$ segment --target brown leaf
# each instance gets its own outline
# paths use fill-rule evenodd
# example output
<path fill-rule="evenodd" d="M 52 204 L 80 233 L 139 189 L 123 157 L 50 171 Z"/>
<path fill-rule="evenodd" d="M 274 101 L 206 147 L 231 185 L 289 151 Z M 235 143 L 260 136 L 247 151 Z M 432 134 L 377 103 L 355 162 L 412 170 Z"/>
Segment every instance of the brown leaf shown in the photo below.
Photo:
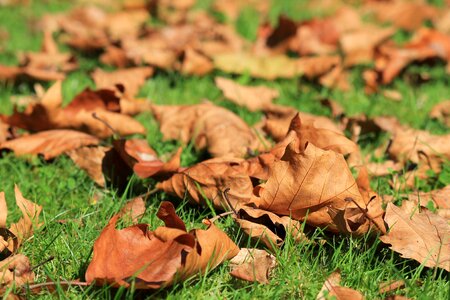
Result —
<path fill-rule="evenodd" d="M 257 282 L 265 284 L 269 284 L 269 279 L 272 271 L 276 265 L 276 258 L 264 250 L 254 249 L 242 248 L 236 256 L 230 261 L 230 265 L 232 269 L 230 273 L 233 277 L 252 282 Z"/>
<path fill-rule="evenodd" d="M 450 271 L 450 227 L 446 220 L 435 214 L 426 211 L 422 212 L 417 212 L 412 215 L 406 211 L 404 207 L 398 207 L 389 202 L 386 209 L 385 221 L 389 227 L 389 233 L 379 238 L 383 243 L 390 244 L 391 249 L 401 254 L 402 257 L 413 259 L 428 267 L 438 267 Z"/>
<path fill-rule="evenodd" d="M 23 217 L 16 223 L 12 224 L 10 227 L 11 232 L 18 238 L 19 244 L 25 239 L 32 235 L 34 226 L 35 227 L 41 226 L 38 222 L 39 216 L 42 210 L 42 207 L 24 198 L 22 194 L 17 186 L 15 186 L 15 190 L 16 204 L 20 209 L 22 213 Z"/>
<path fill-rule="evenodd" d="M 106 183 L 102 170 L 102 163 L 106 152 L 111 149 L 107 147 L 98 146 L 96 147 L 83 147 L 66 152 L 74 162 L 74 163 L 88 174 L 99 186 L 104 187 Z"/>
<path fill-rule="evenodd" d="M 379 163 L 372 162 L 367 164 L 366 165 L 367 168 L 369 173 L 374 176 L 385 176 L 391 174 L 392 171 L 400 171 L 402 168 L 402 164 L 397 162 L 395 162 L 392 160 L 386 160 L 386 161 Z"/>
<path fill-rule="evenodd" d="M 317 128 L 322 128 L 330 130 L 339 133 L 343 134 L 342 130 L 328 118 L 322 116 L 318 116 L 298 111 L 292 108 L 281 106 L 273 105 L 269 108 L 265 109 L 266 117 L 267 118 L 264 125 L 264 130 L 277 141 L 280 141 L 284 139 L 288 133 L 291 121 L 298 114 L 303 121 Z"/>
<path fill-rule="evenodd" d="M 234 219 L 245 233 L 253 239 L 257 241 L 261 241 L 269 249 L 274 250 L 282 245 L 287 236 L 290 235 L 296 242 L 308 240 L 302 231 L 300 222 L 294 220 L 287 216 L 279 216 L 271 212 L 246 206 L 239 206 L 237 210 L 237 214 Z"/>
<path fill-rule="evenodd" d="M 450 185 L 448 185 L 441 189 L 431 191 L 427 193 L 422 192 L 412 193 L 408 194 L 408 200 L 413 201 L 418 204 L 422 206 L 426 206 L 429 201 L 432 201 L 437 208 L 450 209 Z"/>
<path fill-rule="evenodd" d="M 296 149 L 296 142 L 292 142 L 288 147 L 283 157 L 272 165 L 270 176 L 266 183 L 262 184 L 254 200 L 259 208 L 270 211 L 277 214 L 290 216 L 294 219 L 299 220 L 305 219 L 309 225 L 327 227 L 335 231 L 333 221 L 327 212 L 327 206 L 334 209 L 357 208 L 356 203 L 361 207 L 366 206 L 346 162 L 342 155 L 330 150 L 326 151 L 319 148 L 310 143 L 305 145 L 303 149 Z"/>
<path fill-rule="evenodd" d="M 404 288 L 405 286 L 406 285 L 404 280 L 395 280 L 393 281 L 383 282 L 379 284 L 379 293 L 382 294 L 388 293 L 394 291 Z"/>
<path fill-rule="evenodd" d="M 110 127 L 111 127 L 121 135 L 126 135 L 145 132 L 145 128 L 140 123 L 129 116 L 120 113 L 122 103 L 113 90 L 104 90 L 92 91 L 87 89 L 75 97 L 73 101 L 65 108 L 61 108 L 61 83 L 59 81 L 49 89 L 43 97 L 42 101 L 34 105 L 29 105 L 23 112 L 19 112 L 16 108 L 11 116 L 0 116 L 4 122 L 11 125 L 32 131 L 40 131 L 52 129 L 76 129 L 88 132 L 102 138 L 111 136 L 113 132 Z M 96 116 L 94 119 L 94 112 Z M 109 126 L 105 125 L 106 122 Z"/>
<path fill-rule="evenodd" d="M 17 156 L 29 154 L 38 155 L 43 155 L 44 159 L 48 160 L 56 157 L 65 152 L 79 148 L 88 145 L 95 145 L 99 143 L 99 141 L 96 137 L 80 132 L 72 130 L 51 130 L 17 138 L 3 143 L 0 145 L 0 149 L 11 149 Z"/>
<path fill-rule="evenodd" d="M 381 56 L 376 59 L 375 64 L 378 71 L 382 72 L 382 82 L 386 84 L 390 83 L 401 71 L 405 67 L 412 62 L 417 61 L 423 61 L 432 58 L 440 58 L 448 62 L 450 61 L 450 37 L 437 31 L 430 29 L 421 29 L 416 34 L 412 41 L 399 48 L 395 46 L 387 44 L 380 47 Z"/>
<path fill-rule="evenodd" d="M 25 255 L 21 254 L 17 254 L 6 259 L 1 261 L 0 262 L 0 285 L 12 286 L 13 285 L 20 286 L 34 281 L 34 274 L 31 269 L 29 259 Z"/>
<path fill-rule="evenodd" d="M 323 300 L 328 299 L 332 297 L 338 299 L 364 299 L 364 296 L 358 291 L 354 290 L 350 288 L 340 286 L 341 277 L 339 269 L 330 275 L 326 280 L 323 285 L 319 293 L 316 298 L 318 300 Z"/>
<path fill-rule="evenodd" d="M 232 206 L 235 207 L 237 203 L 243 204 L 248 202 L 252 194 L 253 185 L 246 165 L 242 164 L 242 160 L 234 160 L 212 159 L 204 161 L 175 174 L 169 179 L 157 184 L 158 188 L 170 194 L 175 195 L 182 199 L 187 195 L 189 199 L 195 203 L 205 205 L 206 201 L 210 201 L 217 208 L 224 210 L 228 210 L 228 205 L 226 199 L 224 198 L 223 191 L 228 188 L 230 189 L 228 196 Z"/>
<path fill-rule="evenodd" d="M 412 31 L 419 28 L 425 20 L 429 20 L 435 18 L 439 10 L 431 5 L 418 1 L 391 1 L 393 2 L 368 1 L 367 8 L 371 11 L 373 11 L 378 19 L 383 22 L 390 22 L 397 27 L 407 30 Z"/>
<path fill-rule="evenodd" d="M 102 232 L 94 245 L 94 255 L 86 273 L 86 282 L 95 282 L 100 285 L 106 283 L 116 286 L 122 285 L 128 287 L 130 282 L 133 278 L 137 279 L 135 287 L 139 289 L 152 289 L 167 286 L 178 280 L 187 278 L 204 271 L 208 268 L 212 269 L 222 262 L 235 256 L 238 252 L 237 246 L 230 240 L 226 234 L 210 223 L 208 230 L 194 230 L 190 234 L 179 228 L 181 220 L 176 216 L 173 204 L 164 201 L 158 215 L 162 217 L 167 226 L 158 228 L 153 232 L 148 230 L 148 226 L 144 224 L 139 224 L 120 230 L 115 229 L 118 217 L 114 216 Z"/>
<path fill-rule="evenodd" d="M 170 106 L 153 106 L 153 113 L 160 124 L 160 129 L 163 134 L 165 140 L 174 139 L 178 139 L 185 143 L 189 142 L 190 138 L 194 140 L 197 149 L 207 148 L 208 152 L 214 157 L 232 156 L 237 157 L 241 157 L 247 154 L 248 149 L 255 150 L 262 150 L 264 148 L 259 139 L 246 123 L 236 115 L 225 108 L 219 107 L 209 103 L 194 105 Z"/>
<path fill-rule="evenodd" d="M 439 120 L 445 124 L 450 127 L 450 100 L 447 100 L 434 105 L 429 115 L 431 117 Z"/>
<path fill-rule="evenodd" d="M 106 72 L 98 68 L 92 73 L 92 77 L 96 85 L 97 89 L 108 89 L 112 90 L 116 89 L 116 85 L 122 85 L 125 89 L 125 93 L 128 98 L 133 98 L 138 92 L 140 88 L 145 82 L 146 78 L 152 76 L 153 72 L 153 68 L 149 67 L 138 67 L 136 68 L 122 69 L 112 72 Z"/>
<path fill-rule="evenodd" d="M 239 105 L 247 108 L 251 111 L 261 110 L 271 105 L 273 99 L 278 97 L 280 93 L 276 90 L 263 86 L 259 86 L 253 87 L 241 85 L 231 80 L 221 77 L 216 77 L 215 80 L 216 85 L 224 94 L 225 98 Z"/>
<path fill-rule="evenodd" d="M 328 129 L 322 128 L 316 128 L 314 125 L 314 121 L 309 120 L 303 121 L 300 114 L 296 114 L 292 120 L 289 129 L 295 131 L 299 140 L 299 144 L 303 145 L 308 142 L 313 144 L 319 148 L 326 150 L 332 150 L 336 152 L 344 155 L 355 152 L 359 152 L 359 148 L 357 144 L 347 138 L 343 134 Z"/>
<path fill-rule="evenodd" d="M 374 58 L 376 47 L 396 32 L 393 28 L 384 28 L 368 25 L 352 31 L 346 32 L 340 38 L 340 42 L 344 56 L 345 66 L 351 66 L 363 63 L 372 62 Z"/>
<path fill-rule="evenodd" d="M 209 73 L 213 70 L 214 66 L 210 59 L 198 51 L 191 48 L 187 48 L 184 53 L 184 57 L 182 63 L 180 67 L 180 72 L 183 74 L 192 75 L 196 75 L 201 76 Z"/>
<path fill-rule="evenodd" d="M 146 210 L 145 203 L 142 197 L 137 197 L 127 202 L 121 209 L 118 214 L 119 218 L 124 218 L 129 217 L 134 224 L 138 223 L 139 219 L 142 217 Z"/>

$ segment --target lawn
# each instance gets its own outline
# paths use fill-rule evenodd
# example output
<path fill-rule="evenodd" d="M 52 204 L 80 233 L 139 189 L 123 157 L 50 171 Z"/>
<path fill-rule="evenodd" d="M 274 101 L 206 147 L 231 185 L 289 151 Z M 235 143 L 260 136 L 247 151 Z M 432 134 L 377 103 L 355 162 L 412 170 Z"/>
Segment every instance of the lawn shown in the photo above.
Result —
<path fill-rule="evenodd" d="M 330 234 L 318 228 L 309 234 L 311 240 L 325 240 L 325 243 L 296 243 L 288 238 L 283 246 L 274 253 L 278 263 L 269 284 L 247 283 L 231 277 L 227 262 L 205 274 L 151 293 L 132 289 L 101 287 L 68 287 L 57 283 L 55 292 L 44 291 L 36 295 L 28 294 L 26 298 L 97 299 L 165 298 L 173 299 L 314 299 L 331 272 L 340 268 L 343 280 L 342 285 L 358 290 L 369 299 L 380 299 L 379 283 L 387 281 L 404 279 L 406 286 L 401 293 L 412 299 L 448 299 L 450 294 L 449 274 L 445 270 L 427 268 L 412 260 L 402 258 L 372 236 L 356 237 Z M 45 261 L 50 257 L 54 258 L 36 268 L 36 282 L 84 280 L 84 275 L 92 256 L 93 243 L 113 215 L 118 212 L 127 200 L 154 188 L 156 181 L 132 176 L 125 191 L 118 191 L 112 187 L 100 188 L 68 156 L 62 155 L 48 162 L 39 157 L 17 157 L 12 153 L 3 153 L 0 159 L 0 191 L 5 191 L 9 210 L 8 221 L 17 220 L 21 213 L 14 205 L 14 186 L 18 185 L 25 197 L 43 206 L 42 225 L 19 251 L 28 256 L 33 266 Z M 450 129 L 441 122 L 430 118 L 429 113 L 434 105 L 450 98 L 450 79 L 444 62 L 438 61 L 432 64 L 412 64 L 386 88 L 400 92 L 403 100 L 397 102 L 385 97 L 381 92 L 368 95 L 364 92 L 363 67 L 351 68 L 350 79 L 352 89 L 345 92 L 324 87 L 313 81 L 302 78 L 267 80 L 253 78 L 246 74 L 233 76 L 218 70 L 204 76 L 186 76 L 177 72 L 158 70 L 140 89 L 138 96 L 158 104 L 195 104 L 207 99 L 234 112 L 250 125 L 256 124 L 264 114 L 253 112 L 226 101 L 214 82 L 215 75 L 225 76 L 245 85 L 265 85 L 279 91 L 280 95 L 275 103 L 293 107 L 301 111 L 331 117 L 331 110 L 320 103 L 321 99 L 332 99 L 341 105 L 348 116 L 364 114 L 370 117 L 385 115 L 395 116 L 402 124 L 441 135 L 450 133 Z M 0 64 L 16 65 L 18 52 L 31 50 L 39 51 L 43 35 L 33 26 L 43 14 L 65 11 L 74 7 L 69 2 L 49 0 L 45 1 L 31 1 L 26 5 L 0 6 L 0 34 L 7 31 L 8 39 L 0 42 Z M 200 207 L 161 192 L 156 192 L 146 198 L 146 212 L 141 221 L 150 224 L 153 229 L 163 224 L 155 217 L 162 200 L 173 202 L 179 215 L 189 229 L 201 226 L 202 220 L 220 213 L 209 207 Z M 96 67 L 112 69 L 99 62 L 98 56 L 75 51 L 80 68 L 69 74 L 62 84 L 65 104 L 87 87 L 96 88 L 89 74 Z M 149 112 L 136 117 L 147 129 L 146 140 L 160 156 L 175 150 L 182 144 L 176 141 L 164 141 L 157 122 Z M 33 82 L 0 83 L 0 113 L 12 113 L 11 97 L 29 96 L 34 93 Z M 255 245 L 228 216 L 219 219 L 216 223 L 242 248 Z M 251 40 L 256 36 L 258 14 L 250 9 L 242 12 L 236 22 L 238 31 Z M 446 165 L 441 173 L 417 182 L 417 189 L 427 192 L 449 184 L 450 165 Z M 395 190 L 388 183 L 397 174 L 393 174 L 371 180 L 372 189 L 381 195 L 396 195 L 409 192 L 408 188 Z M 295 1 L 281 1 L 271 9 L 271 18 L 276 20 L 278 14 L 288 12 L 303 20 L 317 16 L 317 12 L 295 14 Z M 367 134 L 358 140 L 363 154 L 370 154 L 389 137 L 385 134 Z M 190 166 L 207 158 L 208 153 L 196 150 L 193 143 L 184 146 L 181 158 L 181 166 Z M 401 43 L 408 38 L 408 33 L 398 31 L 394 37 Z M 210 1 L 201 1 L 199 8 L 207 8 Z M 423 82 L 416 79 L 425 73 L 428 79 Z M 60 50 L 69 51 L 68 45 L 60 44 Z M 51 83 L 42 83 L 46 89 Z"/>

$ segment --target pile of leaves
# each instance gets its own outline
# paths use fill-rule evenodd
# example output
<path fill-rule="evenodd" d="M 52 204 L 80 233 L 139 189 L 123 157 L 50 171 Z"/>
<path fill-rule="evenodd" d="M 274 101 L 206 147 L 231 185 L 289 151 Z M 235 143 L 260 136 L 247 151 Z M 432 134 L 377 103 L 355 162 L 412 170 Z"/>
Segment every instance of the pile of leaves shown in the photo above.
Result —
<path fill-rule="evenodd" d="M 407 185 L 414 190 L 414 178 L 426 179 L 430 173 L 439 174 L 450 160 L 450 134 L 439 136 L 404 126 L 392 117 L 347 116 L 339 105 L 331 100 L 323 102 L 333 113 L 333 119 L 307 113 L 274 103 L 280 91 L 264 86 L 244 86 L 227 77 L 215 76 L 215 83 L 226 99 L 251 111 L 261 111 L 265 116 L 252 128 L 232 111 L 207 101 L 192 105 L 159 105 L 135 97 L 145 80 L 161 70 L 200 76 L 219 70 L 223 73 L 242 74 L 265 79 L 304 77 L 326 87 L 347 90 L 352 88 L 347 74 L 351 68 L 364 67 L 365 92 L 374 93 L 400 75 L 404 68 L 414 62 L 444 60 L 450 67 L 450 10 L 439 10 L 421 1 L 364 1 L 358 9 L 338 2 L 324 7 L 321 1 L 310 3 L 311 9 L 332 10 L 329 15 L 307 21 L 296 21 L 282 15 L 274 25 L 268 22 L 268 3 L 254 4 L 262 19 L 255 41 L 246 40 L 228 23 L 221 22 L 194 7 L 194 1 L 126 1 L 111 12 L 92 6 L 80 7 L 66 13 L 43 16 L 40 25 L 44 36 L 41 52 L 23 53 L 18 66 L 0 66 L 0 79 L 17 83 L 26 80 L 54 81 L 48 89 L 38 88 L 36 96 L 25 103 L 16 103 L 12 114 L 0 116 L 0 150 L 18 155 L 39 155 L 48 161 L 66 154 L 101 187 L 124 188 L 132 174 L 155 181 L 155 189 L 200 206 L 209 206 L 232 217 L 238 227 L 267 250 L 239 248 L 230 236 L 213 224 L 217 218 L 203 220 L 207 228 L 188 230 L 171 202 L 162 202 L 157 215 L 166 225 L 150 231 L 151 225 L 138 223 L 145 210 L 144 200 L 136 197 L 110 219 L 93 246 L 93 255 L 84 279 L 73 283 L 132 287 L 138 289 L 160 289 L 212 269 L 230 259 L 231 275 L 246 280 L 267 283 L 276 262 L 271 252 L 281 247 L 288 236 L 299 242 L 311 243 L 304 227 L 323 229 L 333 234 L 358 236 L 373 235 L 404 258 L 413 259 L 427 267 L 450 271 L 450 185 L 427 193 L 416 191 L 404 196 L 401 205 L 394 198 L 377 194 L 370 186 L 371 179 L 394 171 L 413 179 Z M 24 218 L 7 227 L 5 194 L 0 193 L 0 293 L 8 286 L 29 287 L 35 278 L 28 257 L 17 253 L 39 224 L 40 206 L 25 199 L 16 187 L 16 200 Z M 98 54 L 101 63 L 119 68 L 111 72 L 96 68 L 91 74 L 97 89 L 86 89 L 74 97 L 67 106 L 63 106 L 62 83 L 66 74 L 79 67 L 74 54 L 60 52 L 54 37 L 75 51 Z M 182 148 L 161 157 L 147 143 L 145 127 L 132 117 L 143 112 L 151 113 L 157 121 L 164 140 L 176 140 L 207 152 L 210 158 L 189 166 L 181 166 Z M 376 151 L 390 158 L 382 163 L 370 163 L 357 144 L 361 134 L 382 132 L 390 134 L 390 142 Z M 336 271 L 325 283 L 317 298 L 323 299 L 327 296 L 363 298 L 362 293 L 339 286 L 340 275 Z M 240 1 L 217 1 L 212 8 L 232 21 L 242 7 Z M 435 107 L 430 116 L 449 124 L 449 101 Z M 413 33 L 410 41 L 398 46 L 391 38 L 400 29 Z M 121 230 L 116 226 L 125 219 L 134 224 Z M 156 19 L 165 26 L 149 25 Z M 430 22 L 431 28 L 421 27 L 424 21 Z M 393 98 L 399 92 L 389 91 Z"/>

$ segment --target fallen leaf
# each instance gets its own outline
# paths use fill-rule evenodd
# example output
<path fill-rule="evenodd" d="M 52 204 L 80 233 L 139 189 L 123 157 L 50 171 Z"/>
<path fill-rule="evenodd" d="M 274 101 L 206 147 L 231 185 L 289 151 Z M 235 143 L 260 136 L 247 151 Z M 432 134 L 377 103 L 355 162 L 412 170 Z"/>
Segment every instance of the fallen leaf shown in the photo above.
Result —
<path fill-rule="evenodd" d="M 450 100 L 446 100 L 435 105 L 430 112 L 429 116 L 432 118 L 438 119 L 439 120 L 448 126 L 450 126 Z"/>
<path fill-rule="evenodd" d="M 331 298 L 342 299 L 364 299 L 364 296 L 358 291 L 340 285 L 341 277 L 340 272 L 341 271 L 337 270 L 330 275 L 326 280 L 323 285 L 319 293 L 316 298 L 318 300 L 323 300 Z"/>
<path fill-rule="evenodd" d="M 146 78 L 151 77 L 154 71 L 151 67 L 140 67 L 138 68 L 121 69 L 113 72 L 106 72 L 101 69 L 97 68 L 91 75 L 96 85 L 97 89 L 107 89 L 112 90 L 116 89 L 116 85 L 122 85 L 125 89 L 125 95 L 129 98 L 133 98 L 138 92 L 140 88 L 145 82 Z"/>
<path fill-rule="evenodd" d="M 397 172 L 401 170 L 402 170 L 403 166 L 402 164 L 398 162 L 394 162 L 393 160 L 386 160 L 386 161 L 379 163 L 372 162 L 367 164 L 366 165 L 367 168 L 369 173 L 373 176 L 385 176 L 390 174 L 393 172 Z"/>
<path fill-rule="evenodd" d="M 163 134 L 165 140 L 177 139 L 184 143 L 188 143 L 192 138 L 197 149 L 202 149 L 207 148 L 208 152 L 214 157 L 220 157 L 229 156 L 242 157 L 246 155 L 249 149 L 254 150 L 263 150 L 264 148 L 258 137 L 245 122 L 236 115 L 228 110 L 209 103 L 195 105 L 167 106 L 153 106 L 153 113 L 160 124 L 160 129 Z"/>
<path fill-rule="evenodd" d="M 34 274 L 31 269 L 30 263 L 28 257 L 22 254 L 16 254 L 5 259 L 0 261 L 0 285 L 11 286 L 13 285 L 20 286 L 34 281 Z"/>
<path fill-rule="evenodd" d="M 431 201 L 436 208 L 445 209 L 450 209 L 450 185 L 448 185 L 441 189 L 431 191 L 426 193 L 422 192 L 412 193 L 408 194 L 408 200 L 413 202 L 419 204 L 424 207 Z"/>
<path fill-rule="evenodd" d="M 72 130 L 50 130 L 38 133 L 20 137 L 0 144 L 0 149 L 8 149 L 13 151 L 18 156 L 27 154 L 42 155 L 47 160 L 54 158 L 68 151 L 89 145 L 95 145 L 99 143 L 99 141 L 96 137 L 80 132 Z"/>
<path fill-rule="evenodd" d="M 379 238 L 383 243 L 390 244 L 390 248 L 399 253 L 405 258 L 411 258 L 428 267 L 438 267 L 450 271 L 450 227 L 447 221 L 443 218 L 435 214 L 425 211 L 416 213 L 412 215 L 405 211 L 404 207 L 400 208 L 388 202 L 384 219 L 389 227 L 389 233 Z"/>
<path fill-rule="evenodd" d="M 134 224 L 138 223 L 139 219 L 143 216 L 146 210 L 145 203 L 142 197 L 137 197 L 127 202 L 121 209 L 118 214 L 120 218 L 124 219 L 128 216 Z"/>
<path fill-rule="evenodd" d="M 314 125 L 315 122 L 310 119 L 305 122 L 301 118 L 300 114 L 296 114 L 292 120 L 289 129 L 295 131 L 299 140 L 299 144 L 311 143 L 320 148 L 324 150 L 332 150 L 336 152 L 344 155 L 355 152 L 359 152 L 359 148 L 357 144 L 346 137 L 342 134 L 328 129 L 322 128 L 316 128 Z"/>
<path fill-rule="evenodd" d="M 394 291 L 404 288 L 406 284 L 404 280 L 392 280 L 394 281 L 383 282 L 379 284 L 379 293 L 382 294 L 388 293 Z"/>
<path fill-rule="evenodd" d="M 257 282 L 265 284 L 269 284 L 269 279 L 272 271 L 276 265 L 276 258 L 264 250 L 256 249 L 242 248 L 236 256 L 230 260 L 230 265 L 232 269 L 230 273 L 233 277 L 252 282 Z"/>
<path fill-rule="evenodd" d="M 273 105 L 265 110 L 266 118 L 263 130 L 266 132 L 277 141 L 280 141 L 284 139 L 288 133 L 291 122 L 294 117 L 298 114 L 303 121 L 317 128 L 322 128 L 330 130 L 339 133 L 343 134 L 342 130 L 331 120 L 328 118 L 321 116 L 314 115 L 303 112 L 300 112 L 292 108 L 281 106 Z"/>
<path fill-rule="evenodd" d="M 215 267 L 222 262 L 235 256 L 239 251 L 236 245 L 229 239 L 227 235 L 212 224 L 207 222 L 208 230 L 194 230 L 188 233 L 180 227 L 184 224 L 175 213 L 173 205 L 168 202 L 163 202 L 158 216 L 162 217 L 166 226 L 158 228 L 154 231 L 149 231 L 147 224 L 139 224 L 119 230 L 115 229 L 118 218 L 117 214 L 111 219 L 94 244 L 93 258 L 86 272 L 86 280 L 101 285 L 107 283 L 116 286 L 123 286 L 128 287 L 133 279 L 137 279 L 134 288 L 141 289 L 156 289 L 170 285 L 177 280 L 182 280 Z M 110 247 L 117 244 L 117 247 Z"/>
<path fill-rule="evenodd" d="M 330 150 L 325 151 L 311 144 L 301 145 L 300 149 L 296 148 L 296 142 L 291 142 L 281 160 L 273 163 L 269 178 L 266 183 L 261 185 L 253 200 L 259 208 L 270 211 L 277 214 L 289 216 L 297 220 L 305 220 L 309 225 L 325 227 L 331 230 L 336 230 L 335 224 L 327 212 L 328 207 L 336 209 L 354 208 L 366 206 L 346 162 L 342 155 Z"/>
<path fill-rule="evenodd" d="M 197 51 L 191 48 L 187 48 L 184 53 L 184 57 L 180 67 L 180 72 L 183 74 L 192 75 L 196 75 L 201 76 L 210 73 L 214 67 L 212 61 L 208 57 Z"/>
<path fill-rule="evenodd" d="M 380 47 L 379 49 L 381 56 L 376 58 L 375 63 L 376 69 L 382 73 L 382 80 L 383 84 L 389 84 L 401 71 L 401 70 L 412 62 L 417 61 L 423 61 L 432 58 L 440 58 L 448 62 L 450 61 L 450 37 L 432 29 L 421 29 L 416 34 L 411 41 L 400 47 L 390 44 L 386 44 Z"/>
<path fill-rule="evenodd" d="M 217 208 L 224 210 L 228 210 L 229 205 L 223 194 L 226 188 L 230 189 L 228 196 L 232 206 L 234 207 L 238 204 L 244 204 L 248 202 L 252 194 L 253 185 L 246 166 L 242 164 L 242 160 L 237 160 L 211 159 L 199 163 L 175 174 L 169 179 L 157 184 L 157 188 L 182 199 L 187 195 L 190 200 L 198 204 L 207 205 L 209 201 Z"/>
<path fill-rule="evenodd" d="M 106 152 L 111 149 L 108 147 L 96 146 L 98 147 L 89 147 L 81 147 L 80 148 L 68 151 L 67 154 L 74 162 L 74 163 L 88 174 L 94 182 L 98 184 L 99 186 L 104 187 L 106 183 L 102 170 L 102 163 Z"/>
<path fill-rule="evenodd" d="M 339 56 L 329 56 L 307 57 L 296 59 L 282 55 L 272 56 L 255 56 L 248 53 L 227 53 L 225 54 L 218 54 L 213 57 L 215 67 L 225 72 L 239 74 L 249 73 L 252 76 L 269 80 L 280 78 L 291 78 L 304 75 L 309 78 L 313 78 L 324 74 L 330 70 L 331 68 L 339 63 Z"/>
<path fill-rule="evenodd" d="M 256 86 L 254 87 L 241 85 L 231 80 L 221 77 L 216 77 L 215 80 L 216 85 L 224 94 L 225 98 L 239 105 L 247 108 L 251 111 L 261 110 L 271 105 L 274 98 L 276 98 L 280 95 L 278 91 L 264 86 Z"/>
<path fill-rule="evenodd" d="M 245 233 L 254 240 L 260 241 L 271 250 L 275 251 L 276 248 L 281 246 L 288 235 L 296 242 L 308 240 L 302 231 L 302 227 L 301 223 L 286 216 L 279 216 L 271 212 L 246 206 L 239 205 L 237 209 L 237 214 L 234 219 Z"/>
<path fill-rule="evenodd" d="M 344 64 L 346 67 L 364 63 L 372 62 L 374 58 L 376 47 L 395 33 L 394 28 L 383 28 L 370 25 L 366 25 L 355 30 L 344 33 L 340 38 L 340 43 L 344 56 Z"/>
<path fill-rule="evenodd" d="M 411 31 L 417 29 L 422 26 L 424 21 L 434 19 L 437 15 L 438 9 L 427 3 L 419 1 L 393 1 L 388 3 L 376 1 L 370 1 L 366 4 L 366 8 L 370 11 L 374 12 L 376 17 L 382 22 L 390 22 L 397 27 L 400 28 Z"/>

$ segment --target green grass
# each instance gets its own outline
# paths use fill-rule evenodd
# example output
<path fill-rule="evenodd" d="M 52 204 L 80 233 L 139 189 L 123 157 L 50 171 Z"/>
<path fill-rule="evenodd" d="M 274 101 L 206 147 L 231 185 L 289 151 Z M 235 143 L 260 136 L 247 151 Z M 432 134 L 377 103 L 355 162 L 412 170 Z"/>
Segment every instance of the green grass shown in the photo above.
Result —
<path fill-rule="evenodd" d="M 448 299 L 450 287 L 448 273 L 420 267 L 418 263 L 401 258 L 374 239 L 367 237 L 360 239 L 332 235 L 316 230 L 311 233 L 312 240 L 325 239 L 325 244 L 295 244 L 289 238 L 283 248 L 275 253 L 279 264 L 269 285 L 245 283 L 229 277 L 227 263 L 204 275 L 151 294 L 139 291 L 93 287 L 64 289 L 59 286 L 54 295 L 44 292 L 38 295 L 26 295 L 31 298 L 110 299 L 132 298 L 137 296 L 176 299 L 264 299 L 315 298 L 327 276 L 336 269 L 342 270 L 343 285 L 359 290 L 370 299 L 380 298 L 377 285 L 383 281 L 403 279 L 406 283 L 405 295 L 417 299 Z M 100 189 L 64 155 L 48 163 L 38 158 L 17 158 L 10 154 L 0 157 L 0 189 L 6 192 L 10 222 L 19 219 L 19 211 L 14 204 L 14 184 L 18 185 L 26 198 L 35 201 L 44 207 L 42 218 L 44 224 L 19 250 L 30 258 L 32 265 L 36 265 L 52 256 L 56 257 L 36 270 L 36 282 L 82 279 L 91 255 L 93 243 L 111 216 L 119 210 L 127 199 L 141 193 L 155 184 L 152 180 L 142 181 L 131 177 L 127 191 L 121 194 L 113 189 Z M 364 95 L 360 69 L 356 68 L 350 75 L 355 89 L 345 93 L 328 89 L 303 79 L 277 80 L 269 82 L 244 76 L 234 77 L 237 81 L 247 84 L 264 84 L 278 89 L 281 93 L 277 103 L 292 106 L 303 111 L 330 116 L 329 110 L 320 104 L 320 99 L 329 98 L 338 101 L 349 115 L 365 114 L 369 116 L 384 115 L 395 115 L 402 123 L 437 134 L 450 133 L 449 128 L 427 117 L 432 105 L 450 97 L 450 79 L 445 73 L 445 64 L 411 66 L 387 88 L 402 92 L 403 100 L 398 103 L 385 98 L 380 94 Z M 141 89 L 139 96 L 160 104 L 192 104 L 208 99 L 233 111 L 250 124 L 260 121 L 261 113 L 253 113 L 226 101 L 214 84 L 214 75 L 229 76 L 220 72 L 204 77 L 186 77 L 175 73 L 158 71 Z M 44 13 L 65 10 L 71 6 L 62 1 L 33 2 L 29 7 L 0 7 L 0 27 L 8 31 L 10 38 L 0 56 L 0 63 L 15 65 L 17 51 L 38 51 L 42 36 L 30 26 Z M 158 193 L 147 199 L 147 210 L 142 222 L 148 222 L 153 229 L 162 224 L 155 216 L 161 200 L 170 200 L 177 204 L 177 211 L 189 228 L 200 227 L 202 219 L 211 216 L 210 208 L 201 208 L 173 198 L 163 193 Z M 68 76 L 63 85 L 65 104 L 86 87 L 95 87 L 88 74 L 94 68 L 100 65 L 96 59 L 77 53 L 81 68 Z M 136 117 L 148 130 L 147 141 L 161 155 L 168 154 L 179 146 L 178 142 L 163 142 L 156 122 L 148 113 Z M 12 108 L 9 99 L 11 95 L 29 95 L 34 92 L 31 83 L 0 85 L 0 113 L 10 112 Z M 219 219 L 218 224 L 241 246 L 255 246 L 252 242 L 238 230 L 231 218 Z M 206 153 L 197 151 L 189 144 L 182 152 L 182 166 L 188 166 L 205 158 Z M 250 39 L 254 38 L 254 28 L 248 25 L 256 16 L 250 11 L 241 14 L 238 24 L 241 33 Z M 427 190 L 449 184 L 450 167 L 446 166 L 444 171 L 432 181 L 423 183 L 419 188 Z M 294 11 L 295 1 L 279 1 L 270 15 L 272 22 L 281 13 Z M 383 194 L 397 195 L 400 191 L 393 191 L 388 184 L 389 176 L 372 181 L 374 189 Z M 369 153 L 387 136 L 365 136 L 362 145 L 364 153 Z M 422 84 L 416 80 L 425 73 L 431 78 Z M 415 285 L 416 280 L 422 280 L 422 286 Z M 305 19 L 312 17 L 306 14 L 299 17 Z M 404 37 L 400 33 L 397 38 L 401 41 Z M 203 1 L 206 8 L 210 1 Z"/>

